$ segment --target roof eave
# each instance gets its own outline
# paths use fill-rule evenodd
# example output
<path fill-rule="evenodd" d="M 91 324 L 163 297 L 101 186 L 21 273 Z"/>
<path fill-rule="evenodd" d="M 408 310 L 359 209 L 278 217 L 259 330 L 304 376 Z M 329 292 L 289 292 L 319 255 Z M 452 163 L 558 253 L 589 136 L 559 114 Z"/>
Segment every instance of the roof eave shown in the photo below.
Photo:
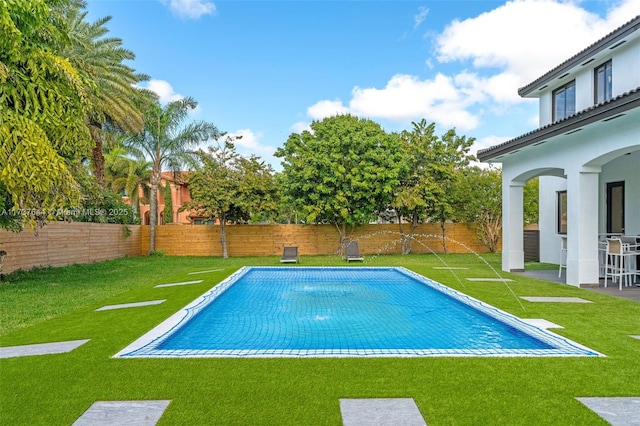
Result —
<path fill-rule="evenodd" d="M 476 155 L 479 161 L 486 162 L 493 159 L 562 134 L 568 133 L 590 124 L 610 118 L 623 113 L 632 109 L 640 107 L 640 87 L 638 89 L 611 101 L 602 104 L 597 107 L 588 109 L 574 115 L 566 119 L 536 130 L 505 142 L 499 145 L 479 151 Z"/>
<path fill-rule="evenodd" d="M 575 67 L 582 64 L 600 51 L 613 46 L 626 37 L 636 31 L 640 30 L 640 14 L 630 21 L 620 27 L 569 59 L 526 86 L 518 89 L 518 93 L 521 97 L 525 97 L 532 93 L 537 89 L 548 84 L 553 80 L 565 74 Z"/>

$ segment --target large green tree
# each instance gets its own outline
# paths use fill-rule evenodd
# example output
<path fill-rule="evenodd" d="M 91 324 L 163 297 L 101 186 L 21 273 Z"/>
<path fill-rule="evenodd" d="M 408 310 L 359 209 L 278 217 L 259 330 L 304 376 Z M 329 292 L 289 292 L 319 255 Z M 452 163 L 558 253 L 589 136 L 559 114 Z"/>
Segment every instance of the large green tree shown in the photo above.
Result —
<path fill-rule="evenodd" d="M 0 181 L 11 198 L 12 206 L 21 212 L 26 223 L 31 226 L 55 217 L 59 208 L 80 205 L 80 189 L 69 168 L 69 163 L 88 155 L 92 142 L 88 129 L 84 121 L 84 112 L 88 106 L 86 87 L 77 71 L 61 53 L 70 42 L 59 12 L 63 7 L 72 7 L 72 0 L 12 0 L 2 3 L 0 14 Z"/>
<path fill-rule="evenodd" d="M 276 156 L 283 158 L 284 191 L 302 213 L 307 223 L 326 223 L 335 225 L 340 235 L 340 250 L 347 237 L 348 228 L 364 225 L 375 219 L 392 201 L 402 164 L 398 136 L 386 132 L 374 121 L 349 115 L 339 115 L 311 123 L 311 130 L 291 134 L 282 148 L 278 149 Z"/>
<path fill-rule="evenodd" d="M 413 122 L 413 129 L 401 133 L 404 161 L 407 166 L 392 205 L 399 213 L 402 218 L 406 218 L 410 223 L 410 232 L 406 234 L 400 219 L 400 229 L 402 236 L 404 253 L 410 252 L 414 229 L 420 221 L 436 221 L 440 223 L 443 249 L 447 251 L 446 238 L 446 221 L 450 220 L 453 212 L 452 207 L 455 200 L 453 193 L 458 176 L 456 172 L 466 166 L 474 157 L 468 153 L 475 139 L 458 135 L 454 129 L 449 130 L 439 137 L 435 135 L 435 123 L 428 124 L 423 118 L 420 122 Z"/>
<path fill-rule="evenodd" d="M 278 192 L 271 167 L 255 156 L 245 157 L 238 154 L 233 143 L 233 138 L 227 138 L 217 146 L 211 147 L 206 151 L 199 151 L 201 166 L 189 176 L 189 188 L 192 201 L 184 204 L 182 209 L 189 209 L 206 219 L 219 220 L 223 258 L 228 258 L 227 229 L 227 224 L 231 222 L 247 222 L 251 221 L 252 216 L 259 215 L 263 216 L 277 210 L 278 203 L 277 196 Z"/>
<path fill-rule="evenodd" d="M 142 132 L 127 136 L 123 142 L 124 146 L 134 155 L 141 159 L 146 159 L 152 163 L 152 169 L 150 195 L 150 253 L 155 251 L 155 234 L 158 217 L 158 189 L 161 183 L 161 172 L 166 168 L 177 172 L 185 164 L 193 163 L 196 158 L 194 150 L 199 144 L 218 136 L 218 131 L 214 124 L 202 121 L 195 121 L 185 124 L 189 112 L 197 106 L 197 102 L 191 98 L 184 98 L 163 106 L 158 102 L 148 105 L 144 112 L 145 122 Z"/>

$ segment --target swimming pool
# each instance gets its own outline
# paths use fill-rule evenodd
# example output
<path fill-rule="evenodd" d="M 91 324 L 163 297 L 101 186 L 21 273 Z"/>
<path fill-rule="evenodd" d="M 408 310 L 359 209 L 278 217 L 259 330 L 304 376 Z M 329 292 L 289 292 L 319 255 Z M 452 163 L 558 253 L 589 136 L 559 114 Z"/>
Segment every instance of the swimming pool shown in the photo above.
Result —
<path fill-rule="evenodd" d="M 516 317 L 404 268 L 338 267 L 244 267 L 118 353 L 116 357 L 279 357 L 409 356 L 598 356 L 597 352 L 564 338 L 526 323 Z"/>

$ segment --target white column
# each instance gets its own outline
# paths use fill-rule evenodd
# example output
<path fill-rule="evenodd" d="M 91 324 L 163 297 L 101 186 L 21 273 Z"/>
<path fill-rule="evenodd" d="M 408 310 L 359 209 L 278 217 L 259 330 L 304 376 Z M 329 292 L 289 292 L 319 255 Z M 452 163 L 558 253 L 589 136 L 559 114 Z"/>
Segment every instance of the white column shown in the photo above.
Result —
<path fill-rule="evenodd" d="M 524 271 L 523 225 L 523 191 L 524 183 L 520 182 L 503 182 L 503 197 L 503 224 L 502 247 L 502 269 L 507 272 L 512 271 Z"/>
<path fill-rule="evenodd" d="M 598 247 L 598 192 L 600 167 L 584 167 L 578 171 L 572 171 L 567 174 L 567 231 L 568 241 L 567 264 L 567 284 L 578 286 L 582 284 L 599 284 Z"/>

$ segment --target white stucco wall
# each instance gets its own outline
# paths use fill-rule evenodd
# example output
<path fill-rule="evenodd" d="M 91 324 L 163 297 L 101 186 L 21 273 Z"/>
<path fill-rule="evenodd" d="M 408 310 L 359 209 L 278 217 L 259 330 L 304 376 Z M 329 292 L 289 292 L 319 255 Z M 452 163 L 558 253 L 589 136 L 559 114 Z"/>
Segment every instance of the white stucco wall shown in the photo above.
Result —
<path fill-rule="evenodd" d="M 575 70 L 568 76 L 560 80 L 555 80 L 546 88 L 539 92 L 535 92 L 530 96 L 539 97 L 539 123 L 541 127 L 550 124 L 552 120 L 552 95 L 553 91 L 574 79 L 576 86 L 576 111 L 581 111 L 594 105 L 595 101 L 594 94 L 595 87 L 594 80 L 594 70 L 609 60 L 612 60 L 612 96 L 615 97 L 634 89 L 640 86 L 640 37 L 636 39 L 627 43 L 612 51 L 605 50 L 599 54 L 596 60 Z"/>
<path fill-rule="evenodd" d="M 540 261 L 546 263 L 559 263 L 560 255 L 560 237 L 557 233 L 557 199 L 556 195 L 558 191 L 566 191 L 567 187 L 566 179 L 552 176 L 541 176 L 539 179 L 539 186 L 540 190 L 539 199 L 539 217 L 540 245 Z"/>

